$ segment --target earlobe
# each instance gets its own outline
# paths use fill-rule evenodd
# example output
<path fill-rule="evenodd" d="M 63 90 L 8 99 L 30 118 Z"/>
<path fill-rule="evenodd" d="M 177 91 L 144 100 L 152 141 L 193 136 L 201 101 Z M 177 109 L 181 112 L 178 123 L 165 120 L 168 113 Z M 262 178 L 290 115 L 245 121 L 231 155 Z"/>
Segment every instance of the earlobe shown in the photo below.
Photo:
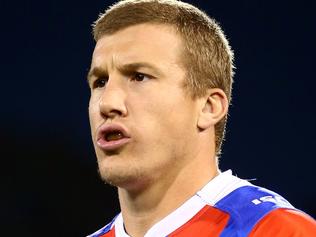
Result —
<path fill-rule="evenodd" d="M 203 99 L 201 108 L 199 116 L 197 125 L 199 129 L 204 130 L 209 128 L 217 123 L 227 114 L 228 108 L 228 100 L 226 95 L 223 90 L 217 88 L 211 89 L 210 89 L 207 95 L 208 96 L 200 99 Z"/>

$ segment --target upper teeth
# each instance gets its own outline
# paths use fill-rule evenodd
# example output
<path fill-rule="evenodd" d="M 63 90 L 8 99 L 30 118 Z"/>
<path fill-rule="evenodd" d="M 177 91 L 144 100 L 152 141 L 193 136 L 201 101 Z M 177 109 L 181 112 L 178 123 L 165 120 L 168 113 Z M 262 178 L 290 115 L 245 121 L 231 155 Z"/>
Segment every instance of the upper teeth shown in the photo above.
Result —
<path fill-rule="evenodd" d="M 114 131 L 112 132 L 111 132 L 106 135 L 106 139 L 107 141 L 118 140 L 122 138 L 123 138 L 123 136 L 122 132 L 118 131 Z"/>

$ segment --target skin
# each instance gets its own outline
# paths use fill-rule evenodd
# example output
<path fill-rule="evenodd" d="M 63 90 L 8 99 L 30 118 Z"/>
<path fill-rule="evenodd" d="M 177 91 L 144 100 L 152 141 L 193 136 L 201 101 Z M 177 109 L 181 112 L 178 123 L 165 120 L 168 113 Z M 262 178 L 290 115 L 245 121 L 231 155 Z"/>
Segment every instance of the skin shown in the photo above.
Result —
<path fill-rule="evenodd" d="M 171 26 L 161 25 L 141 24 L 126 28 L 110 35 L 106 35 L 98 40 L 93 54 L 91 68 L 88 78 L 91 89 L 91 96 L 89 106 L 89 113 L 92 137 L 97 157 L 100 175 L 106 182 L 118 187 L 119 199 L 126 230 L 130 236 L 137 237 L 142 236 L 156 223 L 182 204 L 215 176 L 219 173 L 215 156 L 215 145 L 214 126 L 227 112 L 228 103 L 224 92 L 217 88 L 209 89 L 206 95 L 196 99 L 192 99 L 183 87 L 186 72 L 181 63 L 180 53 L 182 42 Z M 97 129 L 105 123 L 113 123 L 123 125 L 131 137 L 129 142 L 121 148 L 113 152 L 107 152 L 99 148 L 96 141 Z M 144 64 L 139 67 L 134 64 Z"/>

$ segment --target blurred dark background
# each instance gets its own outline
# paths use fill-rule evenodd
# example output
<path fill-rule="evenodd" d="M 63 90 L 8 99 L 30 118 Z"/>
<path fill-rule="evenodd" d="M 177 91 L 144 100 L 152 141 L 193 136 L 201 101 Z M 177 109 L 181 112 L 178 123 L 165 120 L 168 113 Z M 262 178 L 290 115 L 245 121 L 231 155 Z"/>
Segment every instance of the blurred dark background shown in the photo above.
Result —
<path fill-rule="evenodd" d="M 106 224 L 118 211 L 116 190 L 103 184 L 99 178 L 91 139 L 87 112 L 89 93 L 86 77 L 94 44 L 91 34 L 91 24 L 112 1 L 40 1 L 33 0 L 17 1 L 1 0 L 1 124 L 0 136 L 1 146 L 1 207 L 0 211 L 1 235 L 18 236 L 85 236 Z M 316 29 L 315 3 L 311 1 L 278 1 L 189 1 L 204 10 L 220 22 L 235 52 L 237 70 L 235 78 L 233 104 L 230 111 L 227 138 L 220 164 L 222 171 L 230 168 L 241 178 L 256 178 L 255 184 L 264 186 L 281 194 L 297 207 L 316 217 L 315 161 L 316 133 L 315 55 Z"/>

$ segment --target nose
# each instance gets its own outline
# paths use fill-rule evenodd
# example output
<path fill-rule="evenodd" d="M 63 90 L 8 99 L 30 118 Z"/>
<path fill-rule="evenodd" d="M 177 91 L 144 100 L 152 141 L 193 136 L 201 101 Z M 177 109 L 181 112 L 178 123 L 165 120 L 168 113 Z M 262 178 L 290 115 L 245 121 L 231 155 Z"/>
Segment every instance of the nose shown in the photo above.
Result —
<path fill-rule="evenodd" d="M 124 83 L 117 77 L 112 76 L 114 77 L 109 77 L 108 81 L 105 87 L 99 102 L 100 112 L 102 116 L 106 119 L 113 119 L 116 117 L 125 117 L 127 114 L 127 110 L 125 102 L 126 100 L 126 88 L 124 88 Z"/>

